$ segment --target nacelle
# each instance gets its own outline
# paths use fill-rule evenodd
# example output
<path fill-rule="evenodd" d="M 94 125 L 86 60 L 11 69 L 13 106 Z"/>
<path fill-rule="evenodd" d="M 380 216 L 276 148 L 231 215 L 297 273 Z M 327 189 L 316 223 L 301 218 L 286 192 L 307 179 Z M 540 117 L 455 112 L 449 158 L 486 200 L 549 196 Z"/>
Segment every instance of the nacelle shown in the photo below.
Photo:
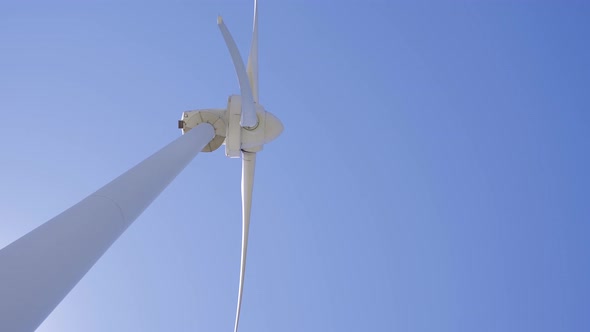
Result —
<path fill-rule="evenodd" d="M 238 95 L 233 95 L 228 98 L 228 104 L 227 109 L 210 109 L 196 110 L 183 112 L 182 117 L 178 125 L 184 134 L 196 126 L 201 123 L 210 123 L 215 129 L 215 137 L 203 150 L 203 152 L 210 152 L 215 150 L 225 143 L 225 154 L 231 158 L 236 158 L 240 157 L 242 151 L 255 152 L 262 150 L 264 144 L 268 143 L 277 138 L 283 132 L 283 126 L 279 119 L 271 113 L 266 111 L 262 105 L 256 104 L 256 114 L 258 118 L 258 124 L 256 127 L 247 129 L 240 126 L 241 109 L 241 97 Z"/>

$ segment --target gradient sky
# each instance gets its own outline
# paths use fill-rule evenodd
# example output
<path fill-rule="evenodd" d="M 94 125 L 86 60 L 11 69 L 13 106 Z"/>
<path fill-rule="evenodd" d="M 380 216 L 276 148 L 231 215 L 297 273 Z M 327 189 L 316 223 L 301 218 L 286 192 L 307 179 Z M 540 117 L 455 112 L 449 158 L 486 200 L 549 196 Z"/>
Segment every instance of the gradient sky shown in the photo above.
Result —
<path fill-rule="evenodd" d="M 258 155 L 247 274 L 240 331 L 590 331 L 590 189 L 590 5 L 585 1 L 362 1 L 260 0 L 260 101 L 283 121 L 286 132 Z M 181 134 L 175 124 L 183 110 L 225 106 L 228 94 L 240 93 L 232 64 L 215 20 L 220 12 L 244 55 L 249 51 L 252 1 L 8 1 L 0 1 L 0 248 L 69 207 Z M 230 331 L 233 327 L 239 270 L 240 234 L 240 161 L 218 151 L 199 156 L 101 259 L 37 331 L 41 332 Z"/>

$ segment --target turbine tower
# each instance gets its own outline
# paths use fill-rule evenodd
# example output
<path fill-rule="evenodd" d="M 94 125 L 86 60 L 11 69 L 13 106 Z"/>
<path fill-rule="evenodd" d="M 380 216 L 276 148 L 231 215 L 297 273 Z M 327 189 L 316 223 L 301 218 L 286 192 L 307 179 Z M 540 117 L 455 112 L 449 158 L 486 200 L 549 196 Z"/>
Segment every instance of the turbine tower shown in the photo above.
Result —
<path fill-rule="evenodd" d="M 263 145 L 277 138 L 283 130 L 281 121 L 259 104 L 258 91 L 258 41 L 257 4 L 255 0 L 254 9 L 253 38 L 246 68 L 237 47 L 222 18 L 218 16 L 218 25 L 226 43 L 238 77 L 241 95 L 230 95 L 225 109 L 205 109 L 184 112 L 178 123 L 183 135 L 78 203 L 0 250 L 0 331 L 21 332 L 31 332 L 36 329 L 117 239 L 200 151 L 211 153 L 225 143 L 225 153 L 229 158 L 242 158 L 242 247 L 237 306 L 234 331 L 238 329 L 244 281 L 256 154 L 263 149 Z"/>

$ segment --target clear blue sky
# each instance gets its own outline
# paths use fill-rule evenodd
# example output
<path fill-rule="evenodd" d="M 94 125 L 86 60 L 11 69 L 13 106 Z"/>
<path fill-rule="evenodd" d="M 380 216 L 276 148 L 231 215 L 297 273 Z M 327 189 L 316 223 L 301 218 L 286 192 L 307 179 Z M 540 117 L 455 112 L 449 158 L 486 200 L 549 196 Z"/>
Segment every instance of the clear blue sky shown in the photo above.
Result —
<path fill-rule="evenodd" d="M 260 0 L 260 102 L 283 120 L 285 133 L 258 155 L 248 267 L 240 331 L 590 331 L 590 200 L 590 43 L 590 5 L 585 1 L 282 1 Z M 183 110 L 225 106 L 228 94 L 239 92 L 232 63 L 216 24 L 216 15 L 222 13 L 244 56 L 249 51 L 252 1 L 15 1 L 0 1 L 0 247 L 4 246 L 81 199 L 180 135 L 175 123 Z M 233 327 L 239 268 L 240 236 L 240 162 L 219 152 L 200 155 L 112 247 L 37 331 L 41 332 L 230 331 Z"/>

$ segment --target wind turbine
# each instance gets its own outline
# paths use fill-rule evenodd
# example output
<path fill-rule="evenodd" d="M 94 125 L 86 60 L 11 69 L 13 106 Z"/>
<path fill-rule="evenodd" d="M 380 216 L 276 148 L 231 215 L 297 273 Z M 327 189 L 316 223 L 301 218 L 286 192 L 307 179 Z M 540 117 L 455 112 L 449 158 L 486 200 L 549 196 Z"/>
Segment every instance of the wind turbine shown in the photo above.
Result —
<path fill-rule="evenodd" d="M 200 151 L 211 153 L 225 143 L 225 154 L 231 158 L 242 158 L 242 245 L 239 287 L 234 332 L 238 327 L 244 283 L 256 153 L 262 150 L 263 145 L 277 138 L 283 130 L 282 122 L 258 103 L 258 39 L 257 4 L 255 0 L 252 44 L 246 68 L 235 43 L 221 17 L 218 17 L 218 25 L 229 50 L 238 78 L 241 95 L 230 95 L 226 109 L 205 109 L 184 112 L 178 123 L 183 135 L 70 208 L 0 250 L 0 331 L 21 332 L 30 332 L 36 329 L 115 241 L 151 203 Z"/>

